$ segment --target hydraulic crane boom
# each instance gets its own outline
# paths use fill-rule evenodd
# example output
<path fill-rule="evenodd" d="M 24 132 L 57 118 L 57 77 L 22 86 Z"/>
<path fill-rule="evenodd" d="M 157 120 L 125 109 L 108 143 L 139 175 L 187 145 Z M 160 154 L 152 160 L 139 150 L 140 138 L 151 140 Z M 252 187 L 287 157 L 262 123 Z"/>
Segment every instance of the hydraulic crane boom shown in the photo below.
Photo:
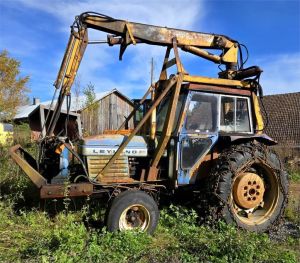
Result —
<path fill-rule="evenodd" d="M 60 89 L 60 93 L 46 133 L 46 137 L 52 135 L 56 125 L 65 96 L 69 94 L 86 47 L 88 43 L 88 28 L 90 28 L 108 33 L 107 39 L 107 43 L 111 45 L 120 44 L 120 61 L 127 46 L 131 44 L 144 43 L 152 45 L 168 46 L 171 47 L 173 43 L 173 39 L 176 38 L 177 46 L 183 50 L 219 64 L 224 64 L 227 71 L 234 72 L 237 68 L 239 43 L 223 35 L 210 34 L 170 28 L 150 25 L 120 20 L 96 13 L 90 12 L 86 12 L 76 17 L 75 21 L 71 27 L 71 33 L 67 47 L 55 84 L 56 89 Z M 220 50 L 222 54 L 218 55 L 212 54 L 202 48 Z"/>

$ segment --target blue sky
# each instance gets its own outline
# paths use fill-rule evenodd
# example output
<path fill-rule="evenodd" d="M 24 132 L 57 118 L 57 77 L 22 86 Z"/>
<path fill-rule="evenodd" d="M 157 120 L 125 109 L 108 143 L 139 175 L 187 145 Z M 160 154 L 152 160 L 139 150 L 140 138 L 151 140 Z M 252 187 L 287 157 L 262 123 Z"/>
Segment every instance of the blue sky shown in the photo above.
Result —
<path fill-rule="evenodd" d="M 75 16 L 85 11 L 94 11 L 106 14 L 113 17 L 132 21 L 205 32 L 224 34 L 246 45 L 250 53 L 250 57 L 246 66 L 259 65 L 264 71 L 261 80 L 265 94 L 273 94 L 300 91 L 300 0 L 206 0 L 190 1 L 186 0 L 146 1 L 130 0 L 126 1 L 116 0 L 105 1 L 99 0 L 72 1 L 62 0 L 0 0 L 0 50 L 7 49 L 11 55 L 22 62 L 22 74 L 31 76 L 28 86 L 31 90 L 30 97 L 38 97 L 44 100 L 50 99 L 54 90 L 53 86 L 65 49 L 69 34 L 69 27 L 73 21 Z M 132 98 L 141 97 L 149 84 L 150 80 L 150 62 L 152 56 L 155 61 L 155 74 L 159 73 L 165 48 L 141 45 L 128 47 L 122 62 L 118 61 L 118 47 L 109 47 L 105 45 L 90 45 L 87 50 L 80 67 L 78 74 L 82 87 L 92 82 L 98 92 L 116 88 Z M 181 51 L 186 68 L 190 73 L 207 76 L 217 76 L 218 69 L 216 65 L 209 62 L 203 62 Z M 105 39 L 105 35 L 95 31 L 90 33 L 90 39 Z"/>

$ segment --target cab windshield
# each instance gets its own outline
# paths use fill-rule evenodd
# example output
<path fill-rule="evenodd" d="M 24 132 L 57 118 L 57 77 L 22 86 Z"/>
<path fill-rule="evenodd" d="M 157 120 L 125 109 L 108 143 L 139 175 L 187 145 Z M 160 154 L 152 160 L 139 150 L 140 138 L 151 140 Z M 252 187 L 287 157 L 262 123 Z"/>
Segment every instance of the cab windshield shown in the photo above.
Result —
<path fill-rule="evenodd" d="M 168 108 L 172 94 L 170 92 L 162 101 L 159 106 L 157 112 L 156 119 L 157 117 L 157 125 L 156 129 L 158 132 L 162 132 L 166 119 Z M 186 97 L 184 92 L 182 92 L 179 96 L 178 102 L 176 110 L 175 117 L 174 125 L 172 131 L 174 131 L 177 125 L 180 112 L 181 112 L 182 106 L 184 104 L 185 98 Z"/>

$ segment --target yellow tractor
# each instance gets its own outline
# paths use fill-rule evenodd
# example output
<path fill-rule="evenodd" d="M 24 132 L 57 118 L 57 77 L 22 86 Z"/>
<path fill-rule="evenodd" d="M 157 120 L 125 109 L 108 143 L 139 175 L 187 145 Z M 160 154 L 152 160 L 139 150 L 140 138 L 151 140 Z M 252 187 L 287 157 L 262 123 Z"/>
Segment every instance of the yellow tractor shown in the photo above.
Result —
<path fill-rule="evenodd" d="M 244 69 L 243 45 L 227 36 L 182 30 L 131 22 L 112 18 L 98 13 L 86 12 L 76 17 L 71 29 L 71 34 L 55 85 L 58 96 L 53 112 L 49 112 L 42 128 L 43 135 L 39 143 L 39 155 L 36 160 L 19 145 L 13 146 L 10 151 L 12 157 L 39 189 L 41 198 L 87 197 L 107 199 L 106 225 L 110 231 L 125 230 L 138 228 L 151 233 L 155 230 L 159 217 L 158 203 L 160 195 L 165 193 L 171 195 L 183 187 L 199 193 L 208 202 L 208 210 L 215 219 L 223 218 L 229 223 L 234 223 L 241 228 L 259 232 L 268 230 L 281 219 L 287 201 L 288 185 L 287 175 L 279 158 L 269 147 L 277 143 L 264 133 L 264 125 L 259 103 L 262 93 L 262 88 L 258 81 L 262 71 L 257 65 Z M 68 118 L 61 124 L 60 111 L 65 99 L 70 106 L 70 91 L 86 47 L 90 43 L 87 36 L 90 28 L 108 33 L 106 43 L 111 46 L 120 45 L 120 60 L 129 45 L 145 44 L 163 46 L 166 51 L 159 78 L 155 84 L 151 85 L 119 130 L 109 131 L 102 135 L 76 139 L 69 137 Z M 222 70 L 217 78 L 211 78 L 199 75 L 190 75 L 185 69 L 180 57 L 180 50 L 217 64 Z M 143 116 L 133 129 L 128 131 L 126 123 L 136 116 Z M 167 75 L 170 67 L 175 68 L 175 74 Z"/>

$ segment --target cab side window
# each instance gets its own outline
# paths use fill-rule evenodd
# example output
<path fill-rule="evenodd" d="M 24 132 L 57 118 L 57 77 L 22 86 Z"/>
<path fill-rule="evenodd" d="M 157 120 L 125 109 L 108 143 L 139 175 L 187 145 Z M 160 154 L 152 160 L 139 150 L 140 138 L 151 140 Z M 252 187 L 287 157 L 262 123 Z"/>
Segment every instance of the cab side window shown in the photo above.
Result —
<path fill-rule="evenodd" d="M 221 96 L 221 101 L 220 124 L 220 131 L 227 132 L 237 132 L 241 133 L 245 132 L 249 133 L 251 130 L 249 110 L 250 105 L 249 104 L 249 98 L 236 97 L 226 96 Z"/>
<path fill-rule="evenodd" d="M 213 95 L 203 94 L 199 93 L 194 93 L 190 101 L 186 117 L 185 128 L 188 133 L 207 132 L 215 132 L 217 128 L 217 113 L 218 97 Z"/>

